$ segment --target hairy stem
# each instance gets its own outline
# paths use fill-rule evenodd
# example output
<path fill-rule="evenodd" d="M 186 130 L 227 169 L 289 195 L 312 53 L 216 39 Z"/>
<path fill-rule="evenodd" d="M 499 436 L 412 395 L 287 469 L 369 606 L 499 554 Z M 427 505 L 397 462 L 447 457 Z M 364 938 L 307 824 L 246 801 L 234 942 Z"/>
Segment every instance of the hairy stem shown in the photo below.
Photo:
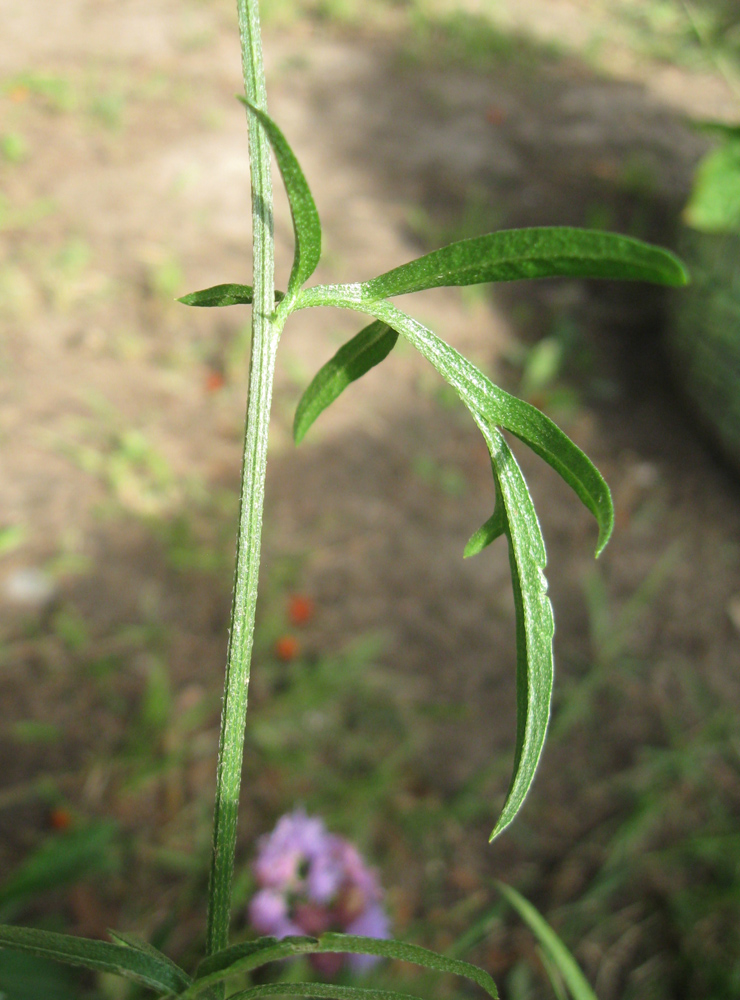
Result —
<path fill-rule="evenodd" d="M 210 877 L 207 931 L 207 950 L 209 955 L 227 946 L 241 776 L 248 687 L 256 605 L 270 409 L 276 351 L 281 328 L 274 320 L 273 206 L 269 146 L 263 129 L 253 114 L 248 111 L 253 224 L 253 281 L 254 291 L 251 356 L 234 589 L 221 724 L 213 834 L 213 853 Z M 245 94 L 254 105 L 266 110 L 265 80 L 262 56 L 258 0 L 237 0 Z"/>

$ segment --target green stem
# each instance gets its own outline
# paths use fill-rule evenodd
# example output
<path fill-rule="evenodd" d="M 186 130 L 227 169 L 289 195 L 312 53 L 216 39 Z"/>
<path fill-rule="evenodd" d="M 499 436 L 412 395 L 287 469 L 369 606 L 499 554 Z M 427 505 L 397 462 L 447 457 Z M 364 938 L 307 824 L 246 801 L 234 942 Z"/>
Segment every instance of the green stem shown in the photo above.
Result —
<path fill-rule="evenodd" d="M 281 324 L 274 322 L 273 206 L 269 148 L 265 132 L 252 113 L 248 113 L 253 225 L 253 285 L 252 342 L 235 577 L 219 750 L 207 927 L 207 951 L 209 955 L 228 945 L 230 910 L 249 676 L 256 606 L 269 421 L 275 359 Z M 265 81 L 262 56 L 258 0 L 237 0 L 246 98 L 255 105 L 266 110 Z"/>

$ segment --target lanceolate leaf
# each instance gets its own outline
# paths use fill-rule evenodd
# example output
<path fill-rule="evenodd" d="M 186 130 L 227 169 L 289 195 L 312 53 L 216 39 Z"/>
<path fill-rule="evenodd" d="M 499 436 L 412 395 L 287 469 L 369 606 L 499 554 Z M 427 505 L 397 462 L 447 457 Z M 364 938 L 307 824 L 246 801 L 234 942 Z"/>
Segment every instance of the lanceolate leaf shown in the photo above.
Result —
<path fill-rule="evenodd" d="M 296 410 L 293 432 L 296 443 L 300 443 L 309 428 L 323 410 L 333 402 L 351 382 L 359 378 L 379 363 L 390 353 L 398 338 L 398 333 L 380 321 L 376 321 L 363 329 L 354 337 L 340 348 L 334 356 L 321 368 L 304 393 Z"/>
<path fill-rule="evenodd" d="M 556 470 L 596 518 L 599 528 L 596 552 L 598 556 L 608 541 L 613 528 L 614 514 L 610 492 L 604 479 L 587 456 L 543 413 L 531 405 L 512 396 L 493 384 L 481 371 L 426 327 L 386 301 L 362 301 L 359 296 L 350 297 L 351 286 L 324 286 L 309 290 L 300 305 L 332 305 L 370 313 L 407 338 L 459 394 L 472 413 L 481 415 L 489 425 L 503 427 L 521 439 Z"/>
<path fill-rule="evenodd" d="M 252 286 L 228 283 L 215 286 L 179 297 L 178 301 L 186 305 L 196 307 L 219 307 L 240 304 L 253 304 L 253 290 Z M 276 303 L 284 299 L 284 293 L 276 291 L 275 296 Z"/>
<path fill-rule="evenodd" d="M 553 645 L 554 621 L 545 578 L 546 552 L 538 520 L 527 485 L 515 459 L 499 431 L 479 419 L 478 424 L 489 448 L 496 485 L 497 500 L 503 511 L 504 529 L 508 542 L 516 618 L 517 646 L 517 730 L 513 774 L 503 809 L 491 835 L 491 841 L 510 824 L 521 807 L 532 783 L 544 744 L 549 719 L 553 682 Z"/>
<path fill-rule="evenodd" d="M 191 981 L 186 974 L 167 959 L 161 959 L 152 953 L 131 947 L 29 928 L 0 925 L 0 947 L 31 954 L 66 964 L 119 975 L 163 994 L 178 993 Z"/>
<path fill-rule="evenodd" d="M 469 963 L 444 956 L 415 945 L 397 941 L 331 933 L 326 933 L 319 938 L 286 938 L 279 941 L 274 938 L 263 938 L 228 948 L 207 959 L 200 965 L 195 983 L 181 998 L 193 996 L 202 989 L 231 975 L 250 971 L 269 962 L 301 954 L 342 953 L 369 954 L 412 963 L 436 971 L 462 976 L 478 984 L 495 1000 L 498 996 L 494 981 L 485 971 Z"/>
<path fill-rule="evenodd" d="M 288 197 L 293 221 L 295 240 L 294 260 L 286 294 L 292 298 L 314 272 L 319 261 L 321 252 L 321 228 L 316 206 L 305 177 L 296 157 L 282 132 L 269 116 L 241 96 L 241 101 L 256 115 L 265 129 L 276 158 Z"/>
<path fill-rule="evenodd" d="M 181 989 L 187 988 L 192 981 L 192 977 L 166 955 L 148 942 L 140 939 L 133 935 L 124 932 L 109 930 L 108 932 L 113 941 L 152 957 L 170 969 L 173 976 L 179 980 Z"/>
<path fill-rule="evenodd" d="M 453 243 L 385 273 L 361 285 L 362 295 L 370 299 L 385 298 L 436 287 L 559 276 L 641 280 L 676 286 L 687 284 L 687 274 L 679 260 L 669 252 L 629 237 L 604 232 L 565 227 L 545 227 L 501 231 Z"/>
<path fill-rule="evenodd" d="M 318 939 L 313 937 L 291 936 L 280 939 L 268 936 L 228 947 L 203 960 L 198 967 L 194 984 L 183 996 L 187 997 L 194 996 L 206 986 L 218 982 L 235 973 L 247 972 L 271 962 L 315 951 L 318 946 Z"/>
<path fill-rule="evenodd" d="M 596 996 L 585 978 L 573 956 L 553 930 L 536 909 L 514 889 L 499 882 L 498 887 L 507 900 L 515 909 L 537 938 L 543 950 L 560 974 L 574 1000 L 597 1000 Z"/>

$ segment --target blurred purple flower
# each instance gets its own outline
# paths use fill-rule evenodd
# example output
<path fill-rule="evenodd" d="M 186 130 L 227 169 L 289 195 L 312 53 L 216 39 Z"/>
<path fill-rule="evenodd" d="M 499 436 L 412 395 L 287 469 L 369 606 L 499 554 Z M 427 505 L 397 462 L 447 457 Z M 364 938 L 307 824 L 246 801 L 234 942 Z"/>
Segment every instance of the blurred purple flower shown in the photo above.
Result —
<path fill-rule="evenodd" d="M 308 817 L 302 809 L 282 816 L 272 833 L 260 839 L 254 869 L 259 888 L 249 906 L 250 923 L 259 933 L 280 938 L 290 935 L 317 935 L 329 930 L 370 937 L 385 938 L 390 936 L 389 922 L 382 904 L 382 890 L 374 872 L 368 868 L 355 846 L 342 837 L 329 833 L 321 819 Z M 335 975 L 343 965 L 341 956 L 329 954 L 311 957 L 315 966 L 326 975 Z M 356 972 L 365 972 L 378 961 L 377 956 L 349 955 L 345 961 Z"/>

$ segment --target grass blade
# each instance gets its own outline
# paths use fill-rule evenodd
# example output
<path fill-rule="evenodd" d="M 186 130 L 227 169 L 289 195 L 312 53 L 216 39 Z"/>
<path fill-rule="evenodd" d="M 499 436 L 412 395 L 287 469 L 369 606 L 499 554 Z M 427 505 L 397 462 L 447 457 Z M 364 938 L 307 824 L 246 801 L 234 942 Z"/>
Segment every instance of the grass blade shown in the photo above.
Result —
<path fill-rule="evenodd" d="M 611 233 L 566 227 L 545 227 L 501 231 L 456 242 L 378 276 L 361 285 L 362 296 L 370 299 L 385 298 L 436 287 L 560 276 L 639 280 L 675 286 L 687 284 L 688 276 L 681 262 L 669 252 L 633 238 Z"/>
<path fill-rule="evenodd" d="M 494 981 L 485 971 L 467 962 L 445 956 L 413 944 L 391 940 L 330 933 L 325 933 L 320 938 L 298 937 L 281 939 L 266 938 L 225 949 L 204 961 L 199 967 L 196 982 L 182 997 L 189 997 L 202 989 L 231 975 L 250 971 L 269 962 L 297 955 L 332 953 L 368 954 L 412 963 L 430 970 L 462 976 L 476 983 L 491 997 L 497 1000 L 498 994 Z"/>
<path fill-rule="evenodd" d="M 163 960 L 152 954 L 132 947 L 30 928 L 0 925 L 0 948 L 23 952 L 65 964 L 116 974 L 150 988 L 162 994 L 179 993 L 183 987 L 185 973 L 177 967 L 175 972 L 169 960 Z"/>
<path fill-rule="evenodd" d="M 398 338 L 398 333 L 379 320 L 362 329 L 358 334 L 340 348 L 337 352 L 318 372 L 299 401 L 295 416 L 293 432 L 296 443 L 300 443 L 311 425 L 323 411 L 342 393 L 345 388 L 383 360 L 393 348 Z"/>
<path fill-rule="evenodd" d="M 252 286 L 228 283 L 214 286 L 180 297 L 177 301 L 183 304 L 193 307 L 219 307 L 240 304 L 253 304 L 253 290 Z M 276 291 L 275 296 L 276 303 L 284 299 L 284 293 Z"/>
<path fill-rule="evenodd" d="M 490 451 L 498 501 L 501 507 L 505 533 L 508 540 L 516 618 L 517 650 L 516 684 L 517 690 L 517 729 L 513 773 L 503 808 L 491 835 L 491 841 L 510 824 L 520 809 L 532 783 L 543 748 L 549 719 L 554 673 L 552 643 L 554 631 L 554 620 L 545 577 L 546 552 L 538 520 L 527 485 L 515 459 L 499 431 L 477 421 Z"/>
<path fill-rule="evenodd" d="M 544 952 L 560 974 L 568 989 L 573 1000 L 597 1000 L 596 996 L 571 953 L 538 911 L 524 897 L 511 887 L 499 882 L 497 884 L 500 891 L 535 935 Z"/>
<path fill-rule="evenodd" d="M 292 299 L 316 269 L 321 255 L 321 228 L 317 208 L 305 177 L 296 157 L 282 132 L 271 118 L 263 111 L 242 97 L 238 99 L 256 115 L 266 132 L 274 153 L 284 183 L 290 206 L 295 237 L 294 259 L 287 290 L 287 296 Z"/>

